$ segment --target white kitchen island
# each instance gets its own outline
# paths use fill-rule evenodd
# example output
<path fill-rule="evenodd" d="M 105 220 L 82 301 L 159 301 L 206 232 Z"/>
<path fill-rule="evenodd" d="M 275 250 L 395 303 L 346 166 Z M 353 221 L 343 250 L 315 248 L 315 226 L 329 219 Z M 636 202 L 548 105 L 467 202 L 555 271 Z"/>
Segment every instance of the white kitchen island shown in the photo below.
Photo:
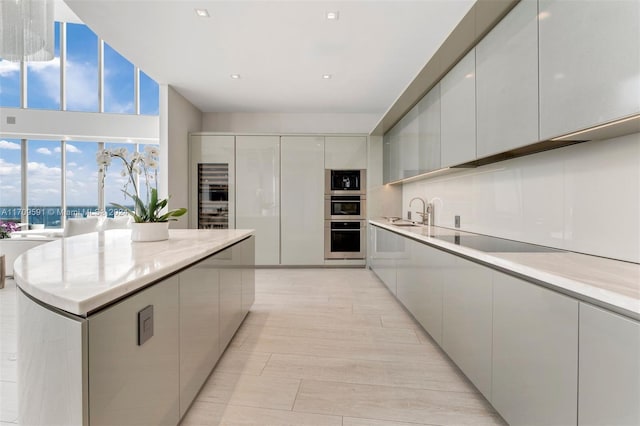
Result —
<path fill-rule="evenodd" d="M 15 263 L 14 274 L 18 288 L 18 399 L 20 424 L 98 425 L 103 424 L 178 424 L 253 303 L 255 291 L 254 269 L 255 259 L 255 244 L 252 230 L 170 230 L 170 240 L 150 243 L 132 243 L 129 230 L 111 230 L 57 240 L 27 251 Z"/>

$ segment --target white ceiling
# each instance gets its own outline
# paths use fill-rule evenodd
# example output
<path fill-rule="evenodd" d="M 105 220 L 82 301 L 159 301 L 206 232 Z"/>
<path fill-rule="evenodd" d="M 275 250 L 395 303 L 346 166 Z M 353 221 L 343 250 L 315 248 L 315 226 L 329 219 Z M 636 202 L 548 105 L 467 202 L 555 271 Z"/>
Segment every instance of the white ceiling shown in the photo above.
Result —
<path fill-rule="evenodd" d="M 384 113 L 425 64 L 476 0 L 359 0 L 325 1 L 220 0 L 212 1 L 164 0 L 64 0 L 75 14 L 108 43 L 159 82 L 171 85 L 203 112 L 294 112 L 317 113 Z M 332 21 L 326 19 L 326 11 L 339 11 L 339 20 Z M 210 18 L 198 18 L 195 8 L 207 8 Z M 230 74 L 240 74 L 240 79 L 232 80 Z M 332 74 L 331 80 L 322 79 L 323 74 Z"/>

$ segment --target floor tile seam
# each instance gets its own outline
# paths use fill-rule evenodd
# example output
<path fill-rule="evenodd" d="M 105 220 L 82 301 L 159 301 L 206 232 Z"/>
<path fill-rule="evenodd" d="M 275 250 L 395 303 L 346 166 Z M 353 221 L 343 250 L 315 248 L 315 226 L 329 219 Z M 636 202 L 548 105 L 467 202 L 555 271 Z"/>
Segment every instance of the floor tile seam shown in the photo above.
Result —
<path fill-rule="evenodd" d="M 246 329 L 255 328 L 259 328 L 263 330 L 266 328 L 285 329 L 291 329 L 303 331 L 308 331 L 312 332 L 320 330 L 326 331 L 331 330 L 335 331 L 339 331 L 342 329 L 337 327 L 331 326 L 321 326 L 310 328 L 306 326 L 302 327 L 293 326 L 267 325 L 248 324 L 242 331 L 250 331 Z M 360 330 L 364 331 L 367 330 L 377 330 L 381 331 L 381 327 L 377 327 L 369 326 L 366 327 L 362 326 L 355 327 L 351 325 L 350 329 L 355 331 Z M 415 335 L 419 330 L 412 328 L 387 328 L 384 330 L 405 330 L 413 332 Z"/>
<path fill-rule="evenodd" d="M 293 411 L 293 409 L 296 403 L 298 397 L 300 393 L 301 387 L 302 389 L 303 380 L 299 378 L 299 382 L 297 390 L 292 402 L 290 409 L 290 411 Z"/>
<path fill-rule="evenodd" d="M 410 362 L 413 360 L 407 358 L 415 357 L 418 358 L 418 362 L 425 361 L 433 354 L 428 351 L 418 351 L 418 353 L 394 352 L 385 351 L 384 348 L 377 347 L 376 345 L 367 345 L 357 341 L 357 344 L 350 347 L 351 351 L 356 353 L 354 357 L 349 356 L 347 357 L 362 360 L 395 361 L 395 359 L 404 360 L 404 362 Z M 244 348 L 246 352 L 249 344 L 255 346 L 259 344 L 272 346 L 268 351 L 260 350 L 257 352 L 267 352 L 275 354 L 309 356 L 314 356 L 315 354 L 304 352 L 295 352 L 291 351 L 291 343 L 288 339 L 284 345 L 278 342 L 274 343 L 254 341 L 255 342 L 244 342 L 239 346 L 233 346 L 234 349 Z M 331 341 L 332 344 L 326 344 L 325 349 L 330 350 L 331 346 L 335 346 L 339 343 L 344 343 L 344 341 L 335 342 Z M 408 347 L 415 349 L 420 348 L 421 345 L 405 344 Z M 398 343 L 388 343 L 388 347 L 404 344 Z M 317 341 L 322 340 L 319 338 L 312 340 Z M 341 355 L 340 358 L 348 356 Z M 286 346 L 279 348 L 276 346 Z M 341 350 L 345 346 L 340 346 Z M 330 339 L 321 339 L 325 341 Z"/>
<path fill-rule="evenodd" d="M 470 395 L 468 394 L 475 395 L 477 391 L 475 389 L 463 390 L 450 390 L 420 386 L 413 386 L 390 384 L 386 384 L 352 380 L 331 380 L 319 378 L 305 377 L 280 376 L 272 373 L 264 375 L 264 377 L 273 377 L 290 378 L 309 381 L 344 384 L 345 385 L 357 385 L 381 387 L 418 391 L 429 391 L 441 393 L 444 392 L 455 394 Z M 449 383 L 448 381 L 442 380 L 434 380 L 431 382 L 439 384 Z"/>
<path fill-rule="evenodd" d="M 394 422 L 398 423 L 417 426 L 443 426 L 442 424 L 428 423 L 421 423 L 409 421 L 404 420 L 406 421 L 396 421 Z M 357 419 L 362 420 L 383 420 L 381 419 L 364 417 L 350 416 L 343 416 L 343 418 Z"/>
<path fill-rule="evenodd" d="M 264 371 L 268 365 L 271 360 L 273 356 L 273 353 L 269 353 L 269 356 L 262 367 L 260 371 L 260 372 L 259 376 L 263 376 Z"/>
<path fill-rule="evenodd" d="M 224 403 L 205 401 L 200 401 L 198 402 L 214 405 L 218 405 L 227 407 L 248 408 L 254 408 L 273 411 L 276 411 L 289 414 L 293 413 L 298 414 L 314 414 L 325 417 L 333 417 L 338 418 L 343 416 L 330 414 L 322 413 L 310 413 L 302 412 L 291 410 L 287 410 L 279 408 L 273 408 L 257 407 L 248 405 L 240 404 L 228 403 Z"/>
<path fill-rule="evenodd" d="M 320 382 L 328 384 L 335 383 L 335 384 L 358 385 L 376 387 L 386 388 L 398 390 L 414 391 L 419 390 L 424 390 L 437 393 L 443 393 L 455 395 L 468 396 L 468 395 L 477 396 L 484 407 L 487 403 L 483 396 L 474 388 L 469 391 L 461 391 L 441 390 L 425 389 L 411 388 L 403 386 L 387 385 L 380 385 L 374 384 L 374 385 L 354 383 L 344 382 L 332 380 L 310 379 L 301 379 L 302 381 L 313 382 Z M 489 411 L 489 414 L 495 414 L 495 411 Z M 482 408 L 491 408 L 490 406 Z"/>
<path fill-rule="evenodd" d="M 294 336 L 279 334 L 270 334 L 266 335 L 260 334 L 249 334 L 248 336 L 244 336 L 244 338 L 239 346 L 244 346 L 250 338 L 254 343 L 258 342 L 262 339 L 274 339 L 278 338 L 295 339 L 312 339 L 321 343 L 324 342 L 330 342 L 343 343 L 346 341 L 356 344 L 391 345 L 406 345 L 412 347 L 429 346 L 423 343 L 417 343 L 401 342 L 390 340 L 388 341 L 384 340 L 371 342 L 371 339 L 364 339 L 356 340 L 345 337 L 345 338 L 324 337 L 314 336 L 302 336 L 294 335 Z M 344 326 L 348 328 L 348 325 Z"/>
<path fill-rule="evenodd" d="M 344 419 L 347 418 L 378 421 L 381 422 L 386 422 L 403 423 L 418 426 L 447 426 L 449 425 L 434 423 L 427 424 L 425 423 L 416 423 L 406 420 L 402 420 L 388 416 L 384 417 L 357 417 L 352 415 L 344 414 L 328 414 L 319 410 L 309 409 L 296 409 L 294 405 L 293 412 L 305 414 L 311 414 L 327 416 L 333 416 L 337 417 L 341 416 L 344 426 Z"/>
<path fill-rule="evenodd" d="M 272 352 L 269 361 L 273 358 L 273 355 L 287 355 L 299 357 L 309 357 L 327 359 L 333 360 L 354 361 L 372 362 L 376 363 L 393 364 L 404 366 L 407 362 L 402 361 L 378 360 L 357 358 L 353 358 L 341 356 L 315 355 L 306 355 Z M 423 366 L 426 368 L 434 366 L 434 364 L 441 362 L 445 364 L 450 368 L 452 363 L 447 360 L 441 360 L 435 362 L 431 361 L 423 362 L 424 361 L 413 362 L 414 364 L 418 364 L 418 366 Z M 456 371 L 451 373 L 457 375 L 455 376 L 459 376 L 458 372 Z"/>
<path fill-rule="evenodd" d="M 241 407 L 262 409 L 273 410 L 277 410 L 285 412 L 291 412 L 294 410 L 281 408 L 285 405 L 283 404 L 279 407 L 270 406 L 266 406 L 267 404 L 262 405 L 256 404 L 246 403 L 248 402 L 242 403 L 228 401 L 226 402 L 216 402 L 213 398 L 208 400 L 206 399 L 198 399 L 195 401 L 202 403 L 207 403 L 218 404 L 228 406 Z"/>
<path fill-rule="evenodd" d="M 324 337 L 309 335 L 313 333 L 304 333 L 289 335 L 285 333 L 279 334 L 266 332 L 258 334 L 252 334 L 246 337 L 243 343 L 247 340 L 253 338 L 268 338 L 272 337 L 295 338 L 310 338 L 318 340 L 334 340 L 338 342 L 353 342 L 365 344 L 371 342 L 377 344 L 377 343 L 386 344 L 394 344 L 416 346 L 429 346 L 421 341 L 411 339 L 404 341 L 400 341 L 397 339 L 389 338 L 385 338 L 385 336 L 376 336 L 372 339 L 365 338 L 368 337 L 349 336 Z"/>

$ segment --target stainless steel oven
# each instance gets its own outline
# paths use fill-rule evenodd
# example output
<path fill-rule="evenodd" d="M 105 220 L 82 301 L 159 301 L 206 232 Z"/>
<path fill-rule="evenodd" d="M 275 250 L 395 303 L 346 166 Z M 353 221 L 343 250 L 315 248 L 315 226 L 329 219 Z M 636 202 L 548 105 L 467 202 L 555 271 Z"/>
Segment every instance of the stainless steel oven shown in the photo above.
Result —
<path fill-rule="evenodd" d="M 366 199 L 365 195 L 325 195 L 325 220 L 364 220 L 366 217 Z"/>
<path fill-rule="evenodd" d="M 366 222 L 363 220 L 325 220 L 325 259 L 364 259 L 366 255 Z"/>
<path fill-rule="evenodd" d="M 327 169 L 325 172 L 325 195 L 351 195 L 366 194 L 366 170 L 333 170 Z"/>

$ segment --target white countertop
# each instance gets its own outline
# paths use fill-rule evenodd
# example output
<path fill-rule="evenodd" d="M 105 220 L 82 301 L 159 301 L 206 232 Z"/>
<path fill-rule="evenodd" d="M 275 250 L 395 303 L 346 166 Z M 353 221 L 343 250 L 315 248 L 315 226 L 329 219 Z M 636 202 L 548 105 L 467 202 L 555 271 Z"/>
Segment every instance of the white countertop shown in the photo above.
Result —
<path fill-rule="evenodd" d="M 480 251 L 433 238 L 438 235 L 474 235 L 469 233 L 438 227 L 409 227 L 395 226 L 384 220 L 370 220 L 371 224 L 426 243 L 435 247 L 439 247 L 496 268 L 533 280 L 558 291 L 576 298 L 622 314 L 640 321 L 640 265 L 635 263 L 619 261 L 567 251 L 545 252 L 513 252 L 505 253 Z"/>
<path fill-rule="evenodd" d="M 33 248 L 18 257 L 14 265 L 14 277 L 18 286 L 29 295 L 44 303 L 76 315 L 84 316 L 94 310 L 231 245 L 253 234 L 254 230 L 207 230 L 183 229 L 170 231 L 170 239 L 158 242 L 131 242 L 129 230 L 109 230 L 60 239 Z"/>

